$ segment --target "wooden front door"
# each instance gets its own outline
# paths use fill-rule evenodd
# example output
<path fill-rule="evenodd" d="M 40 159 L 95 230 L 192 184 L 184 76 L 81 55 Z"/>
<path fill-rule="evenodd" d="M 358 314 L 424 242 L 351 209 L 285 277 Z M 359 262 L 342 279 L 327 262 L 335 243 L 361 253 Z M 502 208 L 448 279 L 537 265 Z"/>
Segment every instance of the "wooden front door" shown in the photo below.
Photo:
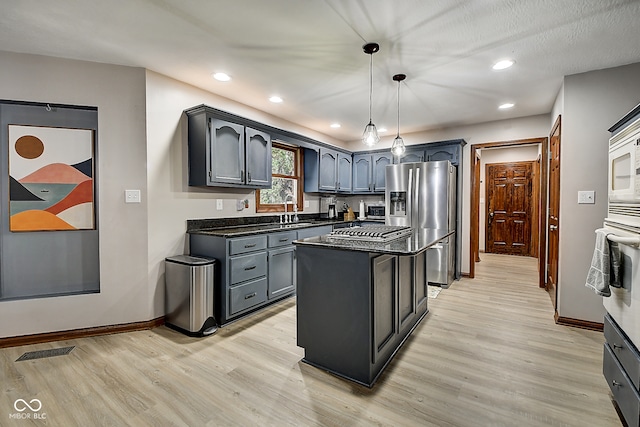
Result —
<path fill-rule="evenodd" d="M 486 195 L 487 203 L 485 252 L 515 255 L 531 256 L 531 233 L 532 179 L 533 162 L 516 162 L 512 163 L 486 164 Z"/>
<path fill-rule="evenodd" d="M 553 305 L 557 314 L 557 294 L 559 235 L 559 218 L 560 164 L 560 144 L 561 120 L 559 116 L 555 123 L 550 135 L 549 142 L 550 160 L 549 158 L 549 208 L 547 221 L 548 225 L 547 262 L 547 283 L 546 287 L 551 299 Z"/>

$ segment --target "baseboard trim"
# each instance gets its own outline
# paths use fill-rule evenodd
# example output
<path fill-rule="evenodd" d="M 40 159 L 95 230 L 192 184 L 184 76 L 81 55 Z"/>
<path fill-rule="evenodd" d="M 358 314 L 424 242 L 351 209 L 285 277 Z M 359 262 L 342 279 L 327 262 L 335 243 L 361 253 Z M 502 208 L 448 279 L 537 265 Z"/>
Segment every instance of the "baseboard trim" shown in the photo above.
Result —
<path fill-rule="evenodd" d="M 604 325 L 603 323 L 594 322 L 571 318 L 559 316 L 556 311 L 554 317 L 556 324 L 590 330 L 602 332 Z"/>
<path fill-rule="evenodd" d="M 164 316 L 147 321 L 87 328 L 28 335 L 4 338 L 0 338 L 0 348 L 4 348 L 41 343 L 81 338 L 86 337 L 128 332 L 151 329 L 162 325 L 166 322 Z"/>

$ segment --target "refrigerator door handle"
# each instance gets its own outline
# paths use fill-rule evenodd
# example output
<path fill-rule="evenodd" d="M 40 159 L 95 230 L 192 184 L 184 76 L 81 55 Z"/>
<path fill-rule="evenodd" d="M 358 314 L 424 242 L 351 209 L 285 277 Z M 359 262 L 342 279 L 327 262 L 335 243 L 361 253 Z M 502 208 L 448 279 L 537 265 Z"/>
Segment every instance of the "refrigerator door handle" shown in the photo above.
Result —
<path fill-rule="evenodd" d="M 421 219 L 420 212 L 421 208 L 420 197 L 420 189 L 417 187 L 421 184 L 420 177 L 420 169 L 418 166 L 416 169 L 416 177 L 414 189 L 415 205 L 415 220 L 413 217 L 410 225 L 417 229 L 420 224 Z"/>
<path fill-rule="evenodd" d="M 406 208 L 407 225 L 411 226 L 413 219 L 413 202 L 412 198 L 413 186 L 413 167 L 408 170 L 409 175 L 408 178 L 408 182 L 406 202 Z"/>

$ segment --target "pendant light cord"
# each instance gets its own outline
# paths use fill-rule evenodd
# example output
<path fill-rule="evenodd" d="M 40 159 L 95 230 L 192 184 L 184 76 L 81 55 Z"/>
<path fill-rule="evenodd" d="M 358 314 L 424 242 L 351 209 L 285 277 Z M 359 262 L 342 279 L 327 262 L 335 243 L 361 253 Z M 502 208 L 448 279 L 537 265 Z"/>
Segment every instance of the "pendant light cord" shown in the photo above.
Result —
<path fill-rule="evenodd" d="M 397 134 L 396 138 L 400 137 L 399 136 L 400 113 L 400 86 L 401 82 L 399 81 L 398 80 L 397 95 Z"/>
<path fill-rule="evenodd" d="M 372 59 L 373 53 L 371 53 L 370 56 L 370 82 L 369 101 L 369 123 L 373 122 L 372 121 Z"/>

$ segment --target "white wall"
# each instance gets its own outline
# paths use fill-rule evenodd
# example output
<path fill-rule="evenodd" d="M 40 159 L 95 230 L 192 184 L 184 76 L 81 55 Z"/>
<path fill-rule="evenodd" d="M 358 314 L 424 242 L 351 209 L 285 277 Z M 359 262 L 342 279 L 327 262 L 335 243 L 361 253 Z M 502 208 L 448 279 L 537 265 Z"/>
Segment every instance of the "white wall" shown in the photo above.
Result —
<path fill-rule="evenodd" d="M 471 178 L 470 146 L 476 144 L 544 137 L 548 136 L 549 130 L 549 115 L 542 115 L 491 122 L 448 129 L 435 130 L 408 134 L 401 134 L 407 146 L 444 140 L 463 139 L 468 143 L 463 150 L 462 178 L 463 184 L 463 193 L 461 198 L 462 206 L 462 262 L 461 269 L 462 273 L 469 273 L 470 229 L 470 186 Z M 390 148 L 395 136 L 381 138 L 381 142 L 375 148 Z M 360 140 L 350 142 L 346 148 L 355 151 L 363 151 L 364 147 Z"/>
<path fill-rule="evenodd" d="M 601 298 L 584 286 L 595 243 L 594 230 L 601 227 L 607 210 L 607 170 L 609 127 L 640 102 L 640 63 L 569 76 L 564 79 L 563 99 L 555 105 L 563 104 L 561 154 L 559 279 L 558 312 L 561 317 L 601 322 L 604 311 Z M 596 190 L 596 203 L 591 205 L 577 205 L 577 193 L 581 190 Z"/>
<path fill-rule="evenodd" d="M 481 158 L 480 163 L 480 184 L 479 217 L 479 250 L 484 251 L 486 247 L 485 245 L 486 229 L 486 188 L 485 184 L 486 166 L 488 164 L 528 161 L 535 161 L 538 157 L 540 150 L 539 144 L 535 145 L 500 148 L 484 149 L 480 150 L 480 154 Z"/>
<path fill-rule="evenodd" d="M 151 316 L 147 294 L 147 202 L 144 196 L 147 192 L 145 117 L 145 73 L 143 69 L 59 59 L 48 57 L 0 52 L 0 94 L 3 99 L 94 106 L 98 107 L 98 131 L 97 166 L 99 175 L 98 190 L 98 212 L 100 236 L 100 293 L 92 294 L 0 302 L 0 337 L 6 337 L 149 320 Z M 141 189 L 143 196 L 142 204 L 124 204 L 124 189 Z"/>

